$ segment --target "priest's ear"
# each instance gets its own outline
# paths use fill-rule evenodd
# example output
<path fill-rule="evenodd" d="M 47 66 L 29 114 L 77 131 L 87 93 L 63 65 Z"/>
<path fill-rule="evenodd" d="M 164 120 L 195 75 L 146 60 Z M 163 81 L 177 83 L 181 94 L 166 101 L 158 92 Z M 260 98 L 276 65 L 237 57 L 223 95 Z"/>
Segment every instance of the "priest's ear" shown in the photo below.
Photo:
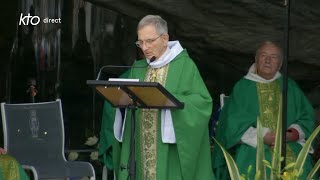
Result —
<path fill-rule="evenodd" d="M 161 40 L 165 43 L 163 44 L 167 44 L 169 40 L 169 35 L 167 34 L 163 34 L 161 37 Z"/>

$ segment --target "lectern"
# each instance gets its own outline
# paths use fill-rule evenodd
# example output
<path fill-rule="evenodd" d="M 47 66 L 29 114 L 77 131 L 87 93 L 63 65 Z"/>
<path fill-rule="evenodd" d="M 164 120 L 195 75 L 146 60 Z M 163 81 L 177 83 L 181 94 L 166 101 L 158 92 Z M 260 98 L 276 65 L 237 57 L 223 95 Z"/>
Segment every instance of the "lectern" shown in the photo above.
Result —
<path fill-rule="evenodd" d="M 128 166 L 129 172 L 130 180 L 134 180 L 135 178 L 135 142 L 135 113 L 137 108 L 158 109 L 184 109 L 184 104 L 178 100 L 167 90 L 160 84 L 156 82 L 140 82 L 118 81 L 87 80 L 87 84 L 95 88 L 97 92 L 103 96 L 114 107 L 123 108 L 127 108 L 131 109 L 132 116 L 131 117 L 131 132 L 130 147 L 129 168 Z"/>

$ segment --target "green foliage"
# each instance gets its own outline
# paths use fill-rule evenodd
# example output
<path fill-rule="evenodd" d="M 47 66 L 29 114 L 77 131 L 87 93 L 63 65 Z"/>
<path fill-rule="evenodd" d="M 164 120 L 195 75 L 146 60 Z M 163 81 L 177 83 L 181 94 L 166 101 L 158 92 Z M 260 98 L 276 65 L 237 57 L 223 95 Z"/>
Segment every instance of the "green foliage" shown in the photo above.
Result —
<path fill-rule="evenodd" d="M 264 146 L 262 134 L 262 127 L 259 117 L 257 120 L 257 137 L 258 135 L 257 142 L 257 147 L 261 147 L 259 148 L 257 148 L 256 159 L 256 173 L 257 171 L 255 178 L 256 179 L 266 180 L 266 167 L 263 162 L 264 158 L 265 160 L 264 150 Z"/>
<path fill-rule="evenodd" d="M 301 174 L 303 169 L 302 169 L 306 159 L 308 153 L 311 146 L 312 142 L 313 141 L 320 130 L 320 126 L 318 126 L 315 130 L 310 136 L 303 147 L 299 154 L 297 158 L 296 163 L 294 167 L 294 171 L 295 170 L 300 174 Z"/>
<path fill-rule="evenodd" d="M 312 178 L 320 167 L 320 159 L 319 159 L 309 174 L 307 178 L 307 180 L 312 179 Z"/>
<path fill-rule="evenodd" d="M 303 172 L 303 167 L 307 157 L 310 148 L 313 141 L 320 130 L 320 125 L 316 128 L 310 136 L 301 150 L 295 162 L 287 164 L 281 171 L 281 162 L 285 159 L 281 155 L 281 149 L 282 143 L 281 134 L 282 124 L 280 120 L 280 116 L 279 114 L 276 135 L 276 139 L 273 154 L 272 164 L 266 160 L 265 161 L 264 154 L 264 147 L 262 135 L 262 127 L 261 123 L 259 119 L 257 121 L 257 132 L 258 136 L 257 153 L 256 157 L 257 157 L 255 177 L 254 180 L 261 180 L 266 179 L 266 173 L 265 168 L 267 167 L 271 170 L 270 179 L 297 180 Z M 231 179 L 233 180 L 237 179 L 248 180 L 250 174 L 252 170 L 251 166 L 248 167 L 248 175 L 242 174 L 241 177 L 238 168 L 235 162 L 232 157 L 227 151 L 217 140 L 213 138 L 214 140 L 222 150 L 226 160 Z M 320 159 L 318 161 L 310 172 L 307 179 L 312 179 L 316 172 L 320 167 Z"/>
<path fill-rule="evenodd" d="M 282 122 L 281 117 L 282 113 L 281 108 L 282 103 L 279 103 L 279 107 L 278 108 L 279 110 L 277 120 L 276 135 L 275 142 L 273 150 L 272 163 L 272 167 L 270 176 L 270 180 L 280 179 L 281 169 L 281 163 L 283 160 L 282 156 L 281 158 L 282 142 L 282 137 L 281 139 L 282 131 Z M 260 148 L 262 147 L 258 147 L 256 148 Z"/>
<path fill-rule="evenodd" d="M 237 180 L 242 179 L 239 173 L 238 167 L 237 166 L 235 162 L 232 157 L 222 145 L 214 138 L 213 138 L 216 143 L 221 149 L 223 153 L 227 163 L 227 165 L 231 179 L 233 180 Z"/>

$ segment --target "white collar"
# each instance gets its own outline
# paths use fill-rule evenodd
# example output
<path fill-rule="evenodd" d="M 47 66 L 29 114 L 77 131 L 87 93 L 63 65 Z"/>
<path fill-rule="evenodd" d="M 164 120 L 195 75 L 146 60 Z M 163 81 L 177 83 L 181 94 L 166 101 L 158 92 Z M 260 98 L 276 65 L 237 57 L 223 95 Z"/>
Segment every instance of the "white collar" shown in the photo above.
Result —
<path fill-rule="evenodd" d="M 170 62 L 179 54 L 183 51 L 183 49 L 179 42 L 180 41 L 169 41 L 168 44 L 168 46 L 166 50 L 162 56 L 157 60 L 150 63 L 149 63 L 150 61 L 148 58 L 147 61 L 151 67 L 154 68 L 159 68 L 164 66 Z"/>
<path fill-rule="evenodd" d="M 244 76 L 244 78 L 249 80 L 261 83 L 268 83 L 272 82 L 277 79 L 281 77 L 281 74 L 278 70 L 275 75 L 272 79 L 269 80 L 265 79 L 257 74 L 256 73 L 256 65 L 254 62 L 249 69 L 249 70 L 246 76 Z"/>

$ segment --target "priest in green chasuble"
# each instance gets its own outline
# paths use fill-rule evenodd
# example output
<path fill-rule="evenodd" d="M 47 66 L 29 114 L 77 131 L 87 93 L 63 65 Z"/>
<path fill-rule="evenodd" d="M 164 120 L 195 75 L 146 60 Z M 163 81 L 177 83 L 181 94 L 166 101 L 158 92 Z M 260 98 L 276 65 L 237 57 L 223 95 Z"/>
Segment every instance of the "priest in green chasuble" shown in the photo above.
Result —
<path fill-rule="evenodd" d="M 148 15 L 139 21 L 137 29 L 138 39 L 135 44 L 142 50 L 146 59 L 137 61 L 134 65 L 140 68 L 132 68 L 129 78 L 133 78 L 148 82 L 158 82 L 163 86 L 179 100 L 184 103 L 184 108 L 177 110 L 161 109 L 138 109 L 136 113 L 135 151 L 136 163 L 136 167 L 135 178 L 140 180 L 212 180 L 214 177 L 212 172 L 209 140 L 208 125 L 209 120 L 212 110 L 212 99 L 193 60 L 190 58 L 186 50 L 180 45 L 179 41 L 169 41 L 168 29 L 166 21 L 159 16 L 152 15 Z M 120 143 L 121 147 L 119 151 L 113 151 L 116 180 L 127 180 L 129 176 L 127 166 L 128 166 L 130 149 L 130 135 L 131 113 L 128 109 L 126 113 L 123 121 L 121 117 L 121 113 L 117 109 L 114 126 L 114 131 L 115 137 Z M 150 59 L 156 59 L 151 62 Z"/>
<path fill-rule="evenodd" d="M 272 150 L 275 140 L 275 133 L 279 112 L 279 106 L 281 109 L 282 83 L 283 79 L 279 71 L 281 67 L 283 57 L 281 48 L 273 42 L 267 41 L 261 44 L 256 51 L 255 62 L 251 67 L 246 75 L 236 83 L 231 94 L 222 110 L 216 132 L 216 138 L 225 148 L 231 152 L 239 168 L 240 174 L 247 174 L 248 167 L 252 164 L 252 170 L 250 175 L 250 179 L 254 179 L 256 158 L 257 134 L 256 123 L 258 116 L 261 121 L 263 128 L 263 137 L 265 152 L 265 158 L 271 163 Z M 293 80 L 288 79 L 287 105 L 286 160 L 286 164 L 294 162 L 303 145 L 314 129 L 313 109 L 301 90 Z M 217 179 L 228 179 L 226 171 L 225 161 L 219 147 L 215 144 L 213 156 L 213 166 Z M 312 167 L 311 159 L 309 154 L 306 161 L 303 174 L 300 178 L 305 180 Z M 267 176 L 271 173 L 267 170 Z"/>

